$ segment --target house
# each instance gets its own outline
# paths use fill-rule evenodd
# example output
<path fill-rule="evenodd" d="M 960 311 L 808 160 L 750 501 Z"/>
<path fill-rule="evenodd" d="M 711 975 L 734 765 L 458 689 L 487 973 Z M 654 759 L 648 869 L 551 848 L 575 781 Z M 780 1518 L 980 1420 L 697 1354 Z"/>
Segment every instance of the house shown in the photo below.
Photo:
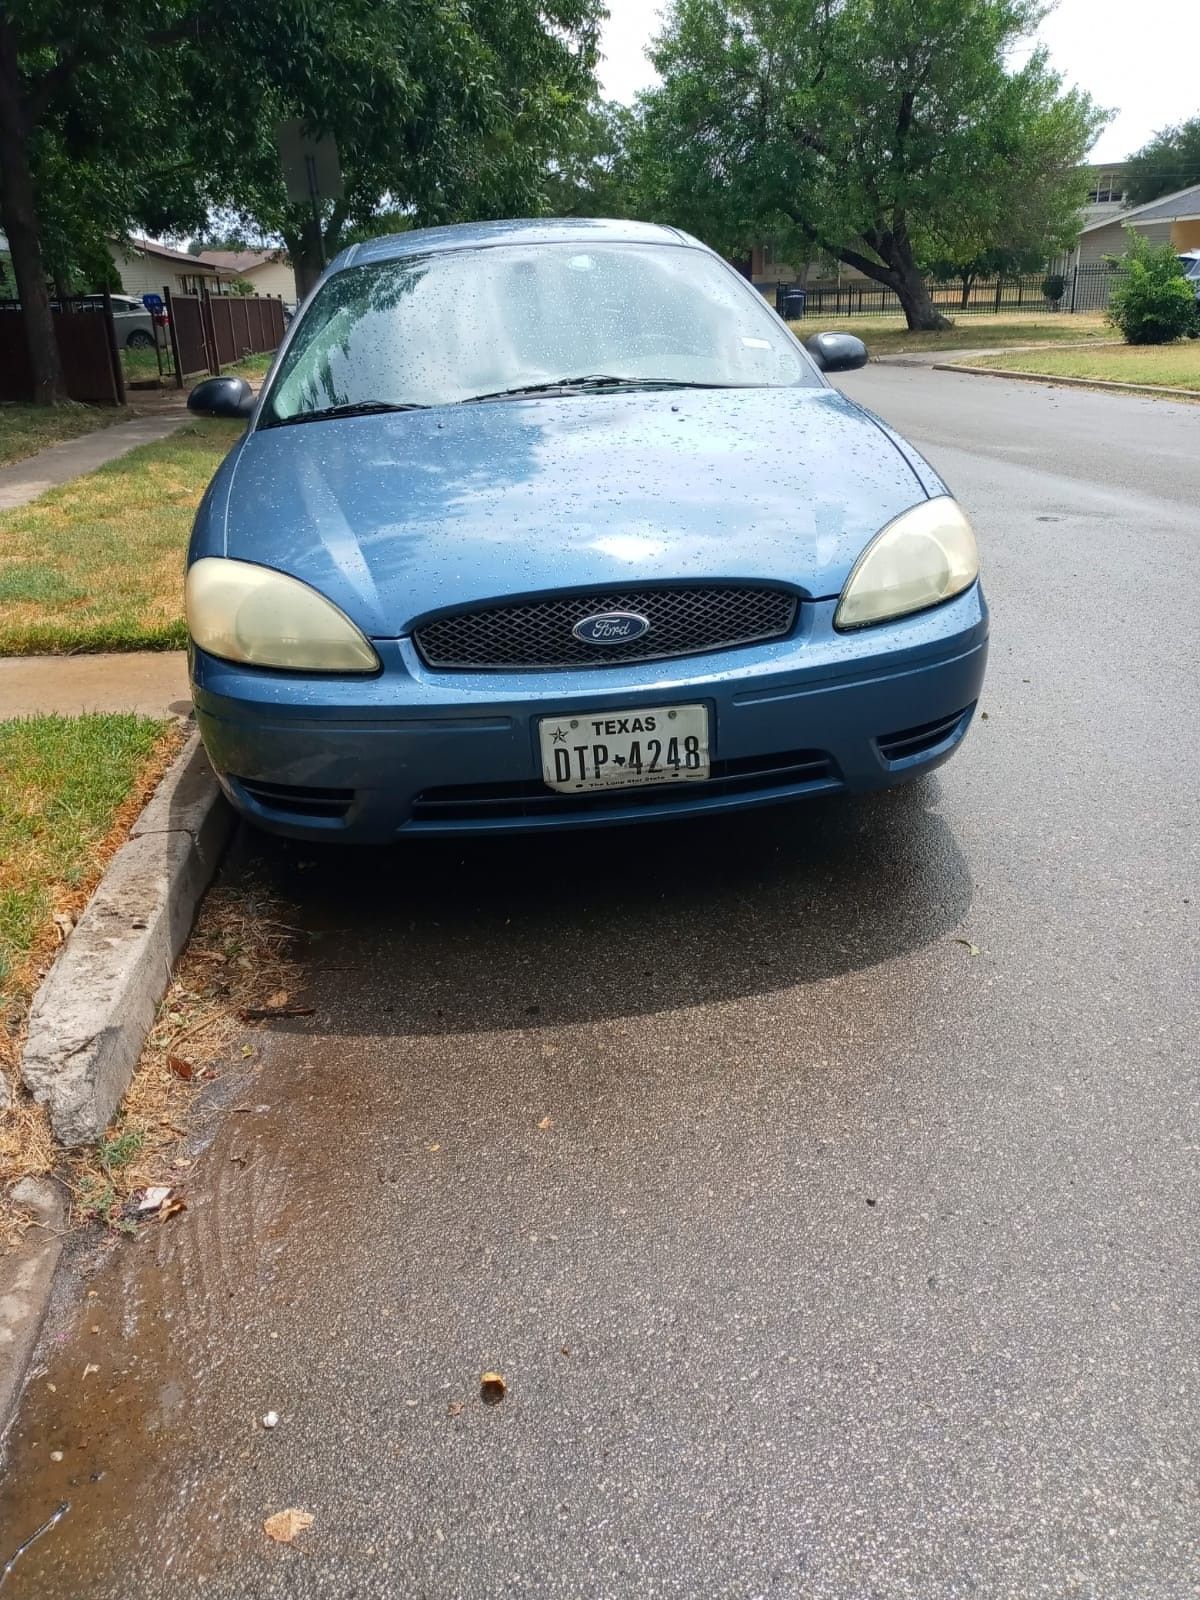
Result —
<path fill-rule="evenodd" d="M 1186 188 L 1138 206 L 1121 210 L 1112 216 L 1103 216 L 1083 225 L 1073 264 L 1084 267 L 1102 264 L 1107 257 L 1124 255 L 1126 248 L 1125 227 L 1134 229 L 1152 244 L 1169 243 L 1179 253 L 1200 248 L 1200 184 L 1192 184 Z"/>
<path fill-rule="evenodd" d="M 197 259 L 216 268 L 227 280 L 242 279 L 250 283 L 256 294 L 276 298 L 292 303 L 298 299 L 294 272 L 286 252 L 279 250 L 265 252 L 204 250 Z"/>
<path fill-rule="evenodd" d="M 201 280 L 205 282 L 210 292 L 218 292 L 222 276 L 218 267 L 184 251 L 141 238 L 133 238 L 125 242 L 114 242 L 109 249 L 119 278 L 122 291 L 139 299 L 146 293 L 162 294 L 164 286 L 169 286 L 173 293 L 199 293 Z"/>

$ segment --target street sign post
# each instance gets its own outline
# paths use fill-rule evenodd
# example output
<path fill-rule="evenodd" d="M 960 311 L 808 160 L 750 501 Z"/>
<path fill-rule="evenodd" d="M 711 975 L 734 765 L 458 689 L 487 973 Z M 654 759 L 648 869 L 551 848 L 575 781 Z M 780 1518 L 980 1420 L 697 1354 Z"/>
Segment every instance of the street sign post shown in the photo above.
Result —
<path fill-rule="evenodd" d="M 320 268 L 326 265 L 321 220 L 321 201 L 344 198 L 344 185 L 336 142 L 332 136 L 313 137 L 298 118 L 278 124 L 277 137 L 286 192 L 289 201 L 311 204 Z"/>

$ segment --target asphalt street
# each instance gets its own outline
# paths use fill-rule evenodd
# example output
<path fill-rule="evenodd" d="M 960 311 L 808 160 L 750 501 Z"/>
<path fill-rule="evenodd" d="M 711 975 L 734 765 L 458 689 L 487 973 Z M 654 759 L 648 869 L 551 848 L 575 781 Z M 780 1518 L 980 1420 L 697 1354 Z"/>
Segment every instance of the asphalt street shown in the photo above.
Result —
<path fill-rule="evenodd" d="M 1180 1600 L 1200 1594 L 1197 984 L 1200 407 L 879 366 L 848 377 L 843 387 L 915 439 L 968 506 L 980 533 L 994 626 L 982 717 L 955 761 L 914 791 L 669 828 L 390 852 L 327 853 L 240 838 L 229 871 L 275 888 L 299 930 L 309 1018 L 277 1025 L 261 1068 L 189 1178 L 189 1211 L 108 1260 L 75 1318 L 57 1326 L 13 1432 L 0 1511 L 4 1558 L 63 1502 L 71 1508 L 12 1568 L 3 1599 L 296 1596 L 804 1597 L 808 1600 Z M 263 1518 L 291 1506 L 315 1518 L 290 1547 L 264 1538 Z M 478 1377 L 492 1368 L 508 1382 L 502 1404 L 482 1404 Z"/>

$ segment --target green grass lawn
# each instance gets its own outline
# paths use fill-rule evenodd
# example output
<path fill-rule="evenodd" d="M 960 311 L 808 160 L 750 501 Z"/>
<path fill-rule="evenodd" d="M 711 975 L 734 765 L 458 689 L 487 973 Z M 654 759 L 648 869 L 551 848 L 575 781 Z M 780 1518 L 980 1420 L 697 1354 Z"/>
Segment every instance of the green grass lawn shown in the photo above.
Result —
<path fill-rule="evenodd" d="M 90 715 L 74 718 L 51 716 L 0 721 L 0 1042 L 15 1037 L 14 1015 L 29 999 L 39 962 L 57 941 L 54 913 L 70 912 L 80 906 L 102 871 L 112 836 L 127 806 L 137 807 L 180 739 L 168 723 L 131 715 Z"/>
<path fill-rule="evenodd" d="M 170 438 L 141 448 L 20 508 L 0 515 L 0 655 L 150 648 L 179 648 L 186 643 L 182 611 L 183 560 L 195 507 L 219 462 L 242 431 L 240 424 L 196 419 Z"/>
<path fill-rule="evenodd" d="M 0 721 L 0 1069 L 14 1085 L 25 1016 L 40 977 L 183 739 L 177 725 L 128 714 L 90 715 L 73 718 L 50 716 Z M 49 1171 L 56 1158 L 45 1110 L 18 1091 L 10 1111 L 0 1121 L 0 1170 L 7 1178 Z M 0 1249 L 17 1237 L 27 1221 L 0 1191 Z"/>
<path fill-rule="evenodd" d="M 1200 340 L 1183 340 L 1171 344 L 1154 346 L 1115 345 L 1093 350 L 1057 350 L 1029 352 L 979 358 L 978 365 L 1049 375 L 1176 387 L 1186 391 L 1200 391 Z"/>
<path fill-rule="evenodd" d="M 222 369 L 225 374 L 242 376 L 251 379 L 264 377 L 274 358 L 274 352 L 248 356 L 243 360 Z"/>
<path fill-rule="evenodd" d="M 1019 317 L 963 316 L 950 329 L 931 333 L 910 333 L 901 317 L 864 317 L 826 320 L 815 316 L 788 324 L 801 339 L 819 331 L 850 332 L 863 340 L 874 355 L 955 349 L 1000 347 L 1013 344 L 1062 343 L 1114 337 L 1101 313 L 1075 314 L 1060 313 Z"/>
<path fill-rule="evenodd" d="M 133 349 L 126 347 L 120 352 L 126 383 L 158 382 L 159 377 L 158 362 L 155 351 L 149 348 Z M 248 356 L 244 360 L 224 367 L 221 371 L 227 375 L 239 375 L 251 379 L 264 377 L 273 359 L 273 352 Z M 162 385 L 168 387 L 175 385 L 169 350 L 164 356 Z M 191 378 L 183 387 L 190 387 L 202 380 L 202 375 Z"/>
<path fill-rule="evenodd" d="M 128 419 L 129 411 L 116 407 L 88 406 L 74 403 L 53 407 L 3 403 L 0 407 L 0 467 L 10 465 L 27 458 L 49 446 Z"/>

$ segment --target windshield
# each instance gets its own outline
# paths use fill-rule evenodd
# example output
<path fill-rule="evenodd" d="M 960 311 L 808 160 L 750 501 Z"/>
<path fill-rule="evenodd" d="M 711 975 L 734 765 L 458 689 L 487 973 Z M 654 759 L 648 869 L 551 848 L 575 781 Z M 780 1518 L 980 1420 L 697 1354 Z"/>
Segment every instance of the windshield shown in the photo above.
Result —
<path fill-rule="evenodd" d="M 445 405 L 520 388 L 588 377 L 720 386 L 789 386 L 820 383 L 815 370 L 755 291 L 717 259 L 696 248 L 656 245 L 541 244 L 454 251 L 352 267 L 327 280 L 300 322 L 263 409 L 265 424 L 335 407 Z"/>

